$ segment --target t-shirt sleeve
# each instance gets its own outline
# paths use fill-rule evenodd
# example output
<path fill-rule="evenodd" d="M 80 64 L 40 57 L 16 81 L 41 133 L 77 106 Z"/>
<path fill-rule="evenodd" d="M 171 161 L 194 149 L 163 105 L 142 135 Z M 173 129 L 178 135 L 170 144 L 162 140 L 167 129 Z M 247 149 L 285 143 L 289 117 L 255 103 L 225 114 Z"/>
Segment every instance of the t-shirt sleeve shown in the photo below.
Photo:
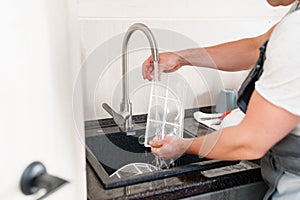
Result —
<path fill-rule="evenodd" d="M 300 116 L 300 10 L 298 10 L 284 18 L 278 25 L 273 32 L 269 41 L 266 52 L 266 59 L 264 65 L 264 71 L 260 79 L 256 83 L 255 90 L 262 96 L 271 103 L 286 110 L 291 113 Z"/>

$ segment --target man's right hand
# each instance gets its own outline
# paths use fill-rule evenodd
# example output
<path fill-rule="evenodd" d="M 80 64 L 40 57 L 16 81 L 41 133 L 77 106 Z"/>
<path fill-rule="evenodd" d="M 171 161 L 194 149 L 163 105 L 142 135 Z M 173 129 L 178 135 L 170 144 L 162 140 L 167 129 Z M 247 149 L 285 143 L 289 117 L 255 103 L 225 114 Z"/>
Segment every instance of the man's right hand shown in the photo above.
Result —
<path fill-rule="evenodd" d="M 161 53 L 159 54 L 158 77 L 163 72 L 167 73 L 176 71 L 177 70 L 185 64 L 184 61 L 184 60 L 178 53 L 174 52 L 164 52 L 166 53 Z M 144 79 L 148 79 L 149 81 L 153 80 L 154 76 L 154 63 L 151 55 L 149 58 L 145 60 L 142 66 L 142 74 L 144 78 Z"/>

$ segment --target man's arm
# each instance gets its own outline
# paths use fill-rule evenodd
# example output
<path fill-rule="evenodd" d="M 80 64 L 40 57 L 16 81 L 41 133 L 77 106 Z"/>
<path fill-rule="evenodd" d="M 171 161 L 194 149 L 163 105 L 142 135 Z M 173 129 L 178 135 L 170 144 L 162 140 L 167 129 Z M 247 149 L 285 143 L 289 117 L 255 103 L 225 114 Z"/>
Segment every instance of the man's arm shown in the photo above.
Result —
<path fill-rule="evenodd" d="M 244 119 L 239 125 L 226 128 L 223 129 L 205 137 L 196 138 L 187 149 L 186 153 L 197 154 L 210 158 L 216 159 L 231 160 L 252 159 L 256 159 L 261 157 L 274 145 L 288 134 L 296 125 L 300 121 L 300 117 L 270 103 L 255 91 L 252 96 Z"/>
<path fill-rule="evenodd" d="M 159 73 L 164 72 L 173 72 L 185 65 L 191 65 L 195 66 L 211 68 L 226 71 L 237 71 L 249 69 L 254 65 L 258 58 L 259 54 L 259 49 L 262 44 L 267 40 L 268 40 L 272 32 L 276 25 L 274 25 L 269 31 L 262 35 L 252 38 L 243 39 L 236 41 L 225 43 L 219 45 L 203 48 L 187 49 L 175 52 L 165 52 L 159 54 Z M 153 61 L 151 56 L 144 61 L 142 68 L 142 73 L 144 78 L 149 80 L 153 79 L 154 66 Z"/>
<path fill-rule="evenodd" d="M 207 135 L 191 139 L 184 139 L 174 136 L 167 135 L 163 140 L 152 140 L 150 143 L 152 152 L 158 156 L 167 158 L 174 157 L 178 157 L 185 153 L 203 156 L 214 159 L 225 160 L 232 160 L 257 159 L 261 157 L 274 145 L 288 134 L 296 125 L 300 121 L 300 117 L 270 103 L 255 91 L 253 92 L 246 115 L 242 122 L 238 125 L 225 128 Z"/>
<path fill-rule="evenodd" d="M 181 57 L 185 59 L 185 62 L 182 62 L 186 65 L 191 65 L 212 68 L 214 68 L 225 71 L 237 71 L 249 69 L 255 64 L 259 55 L 259 49 L 262 44 L 269 39 L 272 32 L 276 25 L 275 25 L 264 34 L 253 38 L 249 38 L 243 39 L 205 48 L 199 48 L 183 50 L 177 52 Z"/>

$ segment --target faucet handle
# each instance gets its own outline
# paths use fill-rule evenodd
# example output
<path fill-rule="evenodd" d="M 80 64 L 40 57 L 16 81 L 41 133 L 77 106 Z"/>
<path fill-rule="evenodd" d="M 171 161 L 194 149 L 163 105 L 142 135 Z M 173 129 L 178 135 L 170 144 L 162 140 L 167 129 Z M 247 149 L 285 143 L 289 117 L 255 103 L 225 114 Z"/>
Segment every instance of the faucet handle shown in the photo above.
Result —
<path fill-rule="evenodd" d="M 113 110 L 107 103 L 103 103 L 102 106 L 113 118 L 113 119 L 117 125 L 124 125 L 124 124 L 126 121 L 130 116 L 130 114 L 128 113 L 122 113 L 120 114 Z"/>

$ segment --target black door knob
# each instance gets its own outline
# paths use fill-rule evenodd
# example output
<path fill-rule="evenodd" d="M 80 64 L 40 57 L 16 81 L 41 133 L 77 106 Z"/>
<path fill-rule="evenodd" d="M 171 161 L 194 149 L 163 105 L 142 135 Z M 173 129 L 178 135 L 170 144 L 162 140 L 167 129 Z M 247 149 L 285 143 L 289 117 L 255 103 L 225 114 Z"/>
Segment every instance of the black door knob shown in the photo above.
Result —
<path fill-rule="evenodd" d="M 36 193 L 41 189 L 43 188 L 47 191 L 41 196 L 36 200 L 40 200 L 44 198 L 60 188 L 62 186 L 67 183 L 69 182 L 65 180 L 48 174 L 46 169 L 44 165 L 40 162 L 33 162 L 27 167 L 23 173 L 20 184 L 21 189 L 24 195 L 31 195 Z"/>

